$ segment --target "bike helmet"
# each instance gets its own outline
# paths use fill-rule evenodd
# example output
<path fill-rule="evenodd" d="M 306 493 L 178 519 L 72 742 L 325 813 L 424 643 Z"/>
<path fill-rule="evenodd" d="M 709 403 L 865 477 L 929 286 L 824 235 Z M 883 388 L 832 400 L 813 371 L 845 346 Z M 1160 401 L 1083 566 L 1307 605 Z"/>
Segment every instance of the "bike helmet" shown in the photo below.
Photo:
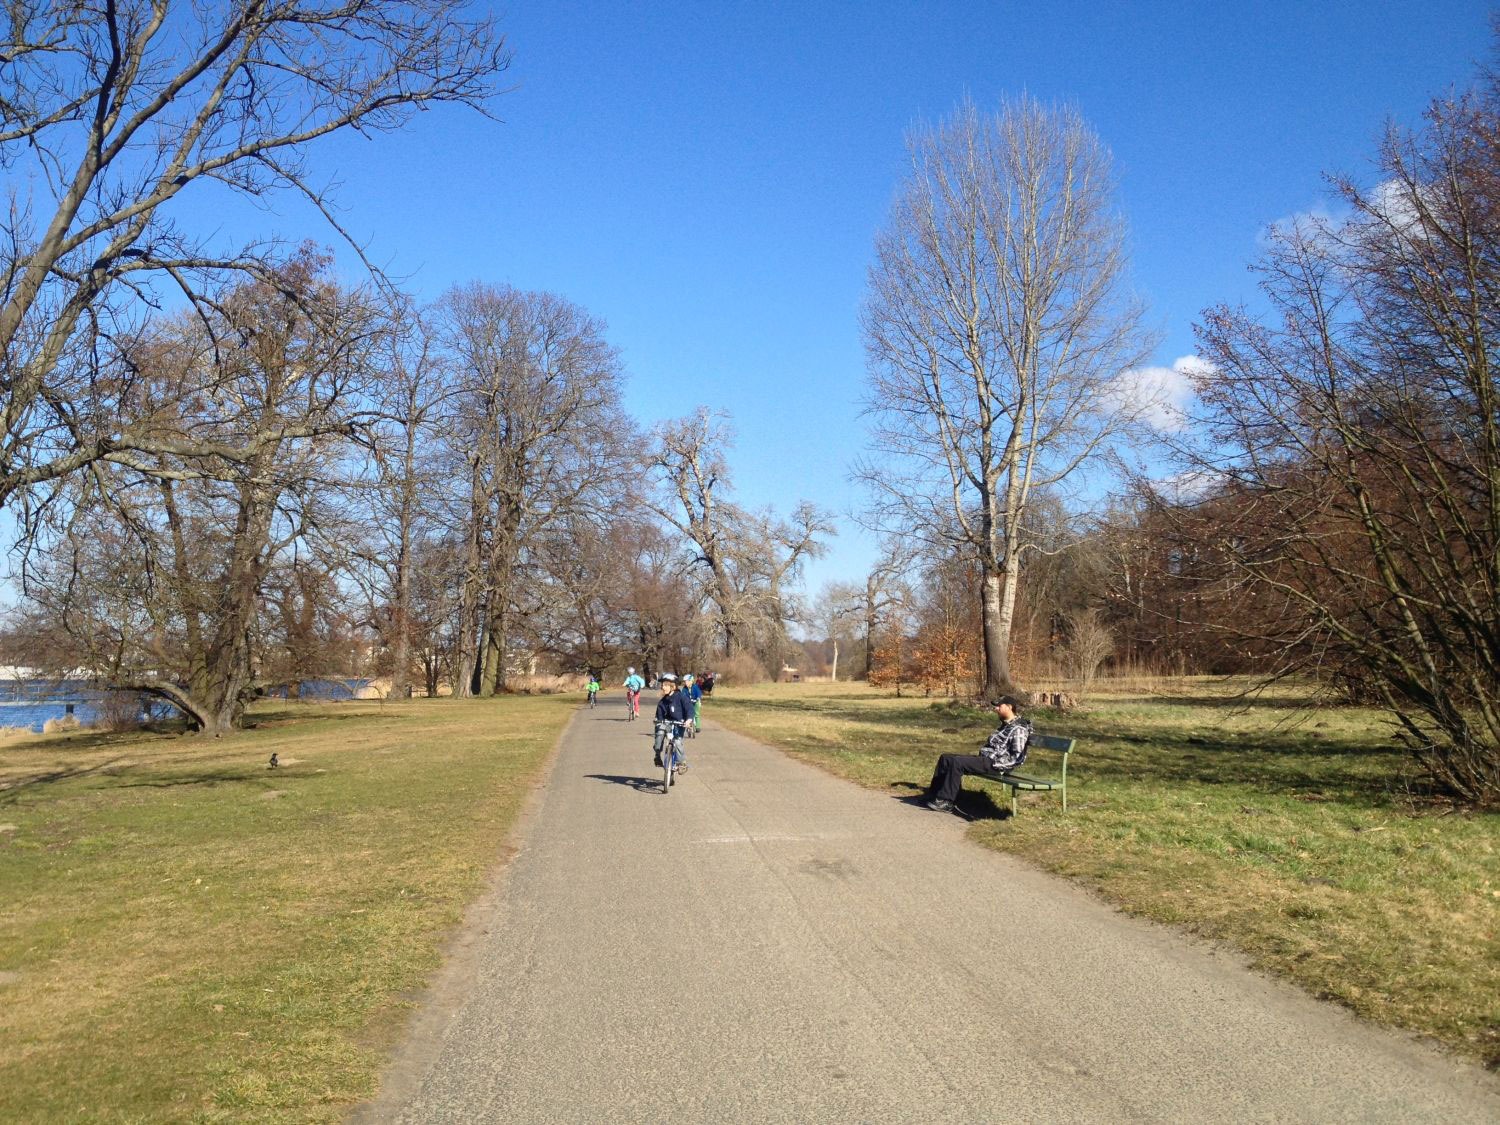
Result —
<path fill-rule="evenodd" d="M 677 682 L 677 675 L 670 673 L 666 673 L 659 676 L 660 682 L 666 683 L 669 682 L 673 683 Z"/>
<path fill-rule="evenodd" d="M 627 674 L 632 675 L 636 672 L 633 666 L 627 668 Z"/>

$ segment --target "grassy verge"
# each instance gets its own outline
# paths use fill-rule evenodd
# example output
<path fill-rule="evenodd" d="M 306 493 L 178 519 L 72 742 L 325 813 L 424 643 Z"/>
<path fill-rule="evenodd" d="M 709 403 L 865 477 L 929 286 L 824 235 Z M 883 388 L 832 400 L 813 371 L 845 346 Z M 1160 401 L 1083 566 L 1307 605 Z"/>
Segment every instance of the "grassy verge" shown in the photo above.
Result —
<path fill-rule="evenodd" d="M 370 1095 L 403 1011 L 438 962 L 441 943 L 481 885 L 576 699 L 520 698 L 287 707 L 261 712 L 257 729 L 220 741 L 145 735 L 47 737 L 0 743 L 0 1068 L 0 1118 L 7 1121 L 336 1120 L 350 1103 Z M 274 751 L 284 766 L 267 768 Z"/>
<path fill-rule="evenodd" d="M 1258 964 L 1378 1022 L 1423 1033 L 1494 1068 L 1500 1060 L 1500 817 L 1456 815 L 1412 799 L 1400 781 L 1406 766 L 1377 715 L 1357 709 L 1332 709 L 1299 718 L 1294 698 L 1266 699 L 1245 710 L 1212 685 L 1197 684 L 1177 693 L 1096 695 L 1086 713 L 1032 715 L 1041 730 L 1076 736 L 1066 816 L 1056 795 L 1023 796 L 1020 815 L 1010 820 L 1002 788 L 970 780 L 963 807 L 979 816 L 970 833 L 979 842 L 1087 883 L 1124 909 L 1229 942 Z M 880 695 L 859 685 L 809 684 L 715 691 L 712 717 L 859 783 L 903 795 L 926 785 L 938 752 L 971 752 L 994 725 L 985 712 Z"/>

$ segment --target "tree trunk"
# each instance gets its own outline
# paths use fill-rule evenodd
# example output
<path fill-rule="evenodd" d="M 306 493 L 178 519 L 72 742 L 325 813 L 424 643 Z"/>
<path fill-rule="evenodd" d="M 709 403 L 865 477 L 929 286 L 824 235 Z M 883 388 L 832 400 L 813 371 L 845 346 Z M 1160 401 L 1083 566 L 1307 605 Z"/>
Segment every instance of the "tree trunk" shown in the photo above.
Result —
<path fill-rule="evenodd" d="M 507 663 L 509 604 L 506 592 L 495 591 L 487 626 L 482 675 L 479 691 L 480 695 L 499 695 L 505 692 L 507 684 Z"/>
<path fill-rule="evenodd" d="M 982 623 L 986 671 L 985 682 L 985 694 L 991 698 L 1009 694 L 1018 694 L 1019 689 L 1012 679 L 1009 661 L 1009 642 L 1014 609 L 1015 591 L 1011 573 L 991 572 L 984 575 L 982 585 Z"/>
<path fill-rule="evenodd" d="M 487 620 L 482 675 L 478 690 L 481 695 L 498 695 L 505 692 L 507 684 L 508 631 L 510 602 L 509 595 L 514 574 L 518 521 L 497 532 L 497 556 L 493 559 L 489 574 L 490 606 Z"/>
<path fill-rule="evenodd" d="M 833 638 L 833 650 L 831 668 L 831 682 L 837 683 L 837 677 L 839 650 L 839 645 L 837 637 Z"/>
<path fill-rule="evenodd" d="M 393 633 L 391 648 L 392 662 L 391 697 L 399 699 L 407 697 L 410 681 L 410 648 L 412 527 L 415 517 L 415 441 L 412 428 L 408 427 L 404 459 L 398 549 L 395 564 L 394 603 L 391 622 Z"/>

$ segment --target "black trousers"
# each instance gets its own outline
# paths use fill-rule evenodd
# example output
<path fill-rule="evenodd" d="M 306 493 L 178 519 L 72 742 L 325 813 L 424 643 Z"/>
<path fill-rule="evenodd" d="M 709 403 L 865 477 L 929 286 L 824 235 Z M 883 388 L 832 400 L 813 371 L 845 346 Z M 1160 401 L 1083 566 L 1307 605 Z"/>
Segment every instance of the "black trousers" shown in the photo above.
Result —
<path fill-rule="evenodd" d="M 1003 771 L 992 770 L 988 759 L 979 754 L 967 755 L 946 753 L 939 756 L 928 791 L 928 798 L 955 801 L 961 789 L 963 776 L 973 774 L 995 774 Z"/>

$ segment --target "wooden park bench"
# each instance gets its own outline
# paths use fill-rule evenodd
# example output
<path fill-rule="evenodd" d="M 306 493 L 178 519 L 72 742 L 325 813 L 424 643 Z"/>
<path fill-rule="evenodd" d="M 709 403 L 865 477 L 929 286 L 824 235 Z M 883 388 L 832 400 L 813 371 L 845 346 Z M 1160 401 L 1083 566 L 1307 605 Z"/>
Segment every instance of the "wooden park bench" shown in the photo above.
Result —
<path fill-rule="evenodd" d="M 1009 786 L 1012 817 L 1017 814 L 1017 795 L 1019 791 L 1057 791 L 1061 794 L 1063 812 L 1067 810 L 1067 797 L 1066 793 L 1068 760 L 1075 744 L 1075 739 L 1058 736 L 1033 733 L 1028 742 L 1028 756 L 1021 768 L 1027 772 L 979 774 L 967 775 Z M 1060 758 L 1060 770 L 1056 776 L 1042 776 L 1033 770 L 1035 752 L 1040 751 L 1056 753 Z"/>

